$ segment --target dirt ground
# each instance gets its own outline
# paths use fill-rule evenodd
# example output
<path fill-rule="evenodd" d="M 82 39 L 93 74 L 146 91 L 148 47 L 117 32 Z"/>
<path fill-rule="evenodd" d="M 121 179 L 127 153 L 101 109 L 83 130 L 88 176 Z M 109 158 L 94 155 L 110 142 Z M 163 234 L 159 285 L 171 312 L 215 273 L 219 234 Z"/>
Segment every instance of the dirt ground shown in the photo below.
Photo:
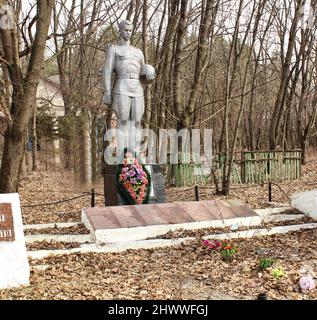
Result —
<path fill-rule="evenodd" d="M 233 262 L 224 262 L 218 254 L 207 252 L 198 233 L 196 240 L 172 247 L 147 250 L 130 250 L 120 253 L 98 254 L 90 253 L 65 255 L 30 261 L 31 269 L 31 286 L 0 291 L 0 299 L 210 299 L 255 299 L 258 293 L 267 292 L 269 299 L 317 299 L 317 289 L 307 293 L 300 292 L 299 278 L 307 270 L 311 270 L 315 278 L 317 273 L 317 231 L 314 229 L 289 233 L 285 235 L 277 235 L 255 238 L 234 240 L 240 250 Z M 21 181 L 20 194 L 22 206 L 61 200 L 81 195 L 90 190 L 90 186 L 79 187 L 73 184 L 72 174 L 44 172 L 36 172 Z M 79 222 L 81 208 L 90 205 L 90 197 L 86 196 L 76 200 L 59 204 L 29 208 L 22 207 L 24 224 L 74 221 Z M 303 170 L 303 177 L 297 181 L 280 183 L 281 188 L 288 194 L 313 188 L 309 184 L 317 182 L 317 160 L 310 160 Z M 234 190 L 228 198 L 236 198 L 246 201 L 254 208 L 267 207 L 267 186 Z M 276 264 L 284 269 L 286 276 L 279 280 L 272 277 L 272 270 L 260 270 L 259 265 L 260 258 L 273 257 L 277 260 Z M 194 190 L 183 192 L 170 187 L 167 191 L 168 201 L 194 200 Z M 287 197 L 275 187 L 273 193 L 274 201 L 287 203 Z M 204 189 L 201 193 L 201 199 L 224 199 Z M 97 205 L 103 206 L 103 196 L 97 195 Z M 96 186 L 97 193 L 102 194 L 102 182 Z"/>
<path fill-rule="evenodd" d="M 55 205 L 26 208 L 22 206 L 53 202 L 82 195 L 85 192 L 90 192 L 92 186 L 83 186 L 76 184 L 71 173 L 59 172 L 34 172 L 26 178 L 21 180 L 21 185 L 19 189 L 23 215 L 23 220 L 26 224 L 63 222 L 80 221 L 81 209 L 90 205 L 90 195 L 75 200 Z M 199 189 L 200 200 L 221 199 L 239 199 L 247 203 L 253 208 L 264 208 L 269 206 L 268 201 L 268 188 L 265 183 L 263 186 L 240 185 L 234 185 L 230 195 L 226 197 L 214 194 L 214 186 L 207 188 L 203 187 Z M 274 185 L 272 189 L 273 201 L 279 203 L 288 204 L 289 200 L 281 190 L 281 189 L 290 197 L 293 193 L 317 188 L 317 158 L 311 158 L 303 168 L 303 174 L 301 179 L 294 181 L 286 181 L 278 184 L 281 188 Z M 185 187 L 183 188 L 166 188 L 167 201 L 195 201 L 195 196 L 194 187 Z M 101 177 L 97 184 L 93 186 L 98 194 L 96 197 L 96 205 L 104 206 L 103 189 L 103 182 Z"/>
<path fill-rule="evenodd" d="M 232 189 L 229 196 L 219 196 L 214 194 L 214 185 L 207 188 L 203 186 L 199 189 L 200 200 L 219 199 L 239 199 L 248 204 L 254 208 L 262 208 L 269 207 L 268 190 L 268 185 L 264 184 L 259 186 L 255 186 L 250 184 L 245 184 L 241 185 L 232 185 Z M 289 204 L 289 199 L 293 193 L 314 189 L 317 189 L 317 161 L 316 157 L 310 157 L 308 160 L 306 165 L 302 166 L 302 176 L 299 180 L 289 181 L 275 183 L 279 186 L 273 185 L 272 188 L 272 201 L 278 203 Z M 168 188 L 168 197 L 169 201 L 195 201 L 195 195 L 194 188 L 189 189 L 184 187 L 185 188 Z"/>
<path fill-rule="evenodd" d="M 31 261 L 32 269 L 30 286 L 7 290 L 0 290 L 0 299 L 210 299 L 214 300 L 223 299 L 255 299 L 258 293 L 267 292 L 269 299 L 317 299 L 317 293 L 316 289 L 306 294 L 300 292 L 299 285 L 300 274 L 305 268 L 317 271 L 317 234 L 315 229 L 307 231 L 295 232 L 286 235 L 278 235 L 247 239 L 240 239 L 235 241 L 240 251 L 232 262 L 224 262 L 217 253 L 208 252 L 199 239 L 175 247 L 143 250 L 130 250 L 120 253 L 96 254 L 92 253 L 64 255 Z M 260 258 L 269 256 L 277 259 L 277 265 L 283 267 L 286 276 L 279 280 L 273 278 L 271 270 L 261 271 L 259 267 Z M 48 269 L 42 270 L 34 267 L 34 265 L 46 265 Z"/>

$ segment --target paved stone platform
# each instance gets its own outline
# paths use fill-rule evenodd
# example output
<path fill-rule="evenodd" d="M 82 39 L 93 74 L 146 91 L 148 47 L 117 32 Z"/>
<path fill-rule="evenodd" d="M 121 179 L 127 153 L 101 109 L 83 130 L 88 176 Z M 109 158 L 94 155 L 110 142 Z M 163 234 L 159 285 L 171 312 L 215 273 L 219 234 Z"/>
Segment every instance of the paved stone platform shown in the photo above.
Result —
<path fill-rule="evenodd" d="M 210 201 L 188 202 L 181 202 L 139 205 L 84 208 L 82 211 L 82 221 L 91 232 L 96 242 L 111 243 L 145 239 L 166 233 L 166 232 L 178 229 L 196 229 L 210 227 L 221 227 L 230 226 L 234 224 L 248 226 L 257 225 L 261 219 L 259 215 L 253 210 L 238 200 L 227 201 L 217 200 L 208 200 Z"/>

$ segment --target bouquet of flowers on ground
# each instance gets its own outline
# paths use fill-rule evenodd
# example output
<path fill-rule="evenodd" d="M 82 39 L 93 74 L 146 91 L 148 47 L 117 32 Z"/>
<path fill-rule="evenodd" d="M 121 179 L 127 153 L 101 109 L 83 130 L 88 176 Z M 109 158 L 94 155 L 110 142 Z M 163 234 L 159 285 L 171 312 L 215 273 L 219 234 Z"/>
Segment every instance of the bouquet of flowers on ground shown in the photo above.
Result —
<path fill-rule="evenodd" d="M 220 252 L 221 255 L 224 260 L 228 260 L 231 261 L 236 253 L 240 250 L 238 248 L 236 245 L 225 240 L 223 241 L 218 241 L 216 240 L 212 242 L 208 240 L 203 240 L 203 245 L 207 247 L 209 249 L 208 250 Z"/>
<path fill-rule="evenodd" d="M 141 165 L 137 159 L 133 157 L 131 153 L 126 153 L 123 164 L 118 166 L 117 175 L 117 182 L 119 190 L 128 201 L 131 204 L 139 204 L 148 203 L 151 185 L 150 180 L 151 178 L 149 173 L 146 169 L 145 166 Z"/>

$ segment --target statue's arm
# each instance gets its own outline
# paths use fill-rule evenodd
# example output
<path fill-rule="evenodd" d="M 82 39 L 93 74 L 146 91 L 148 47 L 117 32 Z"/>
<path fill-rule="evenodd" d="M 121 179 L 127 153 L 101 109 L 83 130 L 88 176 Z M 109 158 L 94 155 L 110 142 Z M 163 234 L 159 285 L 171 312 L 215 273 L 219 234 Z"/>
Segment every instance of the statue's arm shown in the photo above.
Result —
<path fill-rule="evenodd" d="M 144 55 L 142 51 L 142 50 L 139 49 L 140 56 L 141 62 L 141 64 L 142 68 L 145 64 L 145 60 Z"/>
<path fill-rule="evenodd" d="M 113 45 L 112 45 L 108 47 L 106 57 L 105 63 L 103 69 L 103 75 L 104 95 L 103 99 L 106 104 L 111 104 L 112 102 L 112 74 L 114 70 L 115 56 L 115 49 Z"/>

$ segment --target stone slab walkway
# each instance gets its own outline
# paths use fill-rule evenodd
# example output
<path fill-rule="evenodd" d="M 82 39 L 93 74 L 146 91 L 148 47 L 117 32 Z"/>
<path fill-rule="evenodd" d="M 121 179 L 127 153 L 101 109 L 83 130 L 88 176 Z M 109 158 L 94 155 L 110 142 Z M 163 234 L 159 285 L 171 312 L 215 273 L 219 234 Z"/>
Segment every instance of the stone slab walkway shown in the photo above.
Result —
<path fill-rule="evenodd" d="M 120 252 L 131 249 L 149 249 L 173 246 L 196 239 L 192 237 L 184 237 L 186 238 L 142 240 L 127 242 L 115 243 L 99 246 L 95 244 L 84 244 L 79 248 L 56 250 L 45 250 L 29 251 L 28 256 L 33 259 L 41 259 L 50 256 L 63 254 L 84 253 L 92 252 L 97 253 L 101 253 Z M 274 227 L 270 229 L 255 229 L 231 233 L 215 234 L 204 236 L 203 239 L 217 239 L 219 240 L 228 239 L 247 238 L 263 236 L 292 232 L 300 230 L 315 229 L 317 228 L 317 223 L 309 223 L 311 224 L 306 224 Z"/>

